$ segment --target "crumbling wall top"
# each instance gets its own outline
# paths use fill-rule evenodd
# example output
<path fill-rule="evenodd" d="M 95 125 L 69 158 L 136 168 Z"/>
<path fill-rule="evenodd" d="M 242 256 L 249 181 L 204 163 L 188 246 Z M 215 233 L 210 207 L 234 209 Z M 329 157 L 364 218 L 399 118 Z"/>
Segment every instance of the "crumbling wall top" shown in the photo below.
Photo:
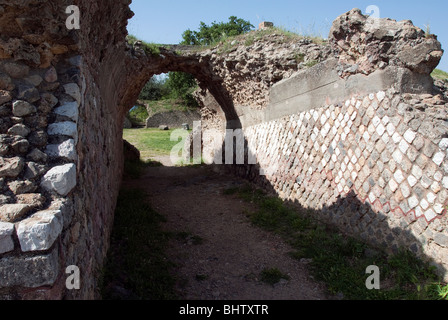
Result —
<path fill-rule="evenodd" d="M 355 73 L 369 74 L 379 69 L 383 69 L 389 66 L 396 66 L 406 68 L 414 72 L 429 75 L 439 63 L 443 53 L 441 45 L 436 36 L 428 34 L 421 29 L 413 25 L 411 20 L 398 21 L 386 18 L 381 19 L 363 15 L 359 9 L 353 9 L 337 18 L 332 25 L 329 36 L 329 41 L 331 45 L 333 54 L 339 59 L 338 69 L 340 76 L 346 77 Z"/>

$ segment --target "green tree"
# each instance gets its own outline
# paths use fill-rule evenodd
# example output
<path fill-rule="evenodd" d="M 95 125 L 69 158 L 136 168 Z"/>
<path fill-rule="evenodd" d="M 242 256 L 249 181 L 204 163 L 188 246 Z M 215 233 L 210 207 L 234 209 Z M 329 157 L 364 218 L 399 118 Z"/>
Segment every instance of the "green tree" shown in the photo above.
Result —
<path fill-rule="evenodd" d="M 197 85 L 196 81 L 193 75 L 188 73 L 180 72 L 169 72 L 166 84 L 167 88 L 171 94 L 170 94 L 172 98 L 177 98 L 183 100 L 184 103 L 189 106 L 193 106 L 197 105 L 197 104 L 192 94 Z"/>
<path fill-rule="evenodd" d="M 199 30 L 197 31 L 186 30 L 183 34 L 183 40 L 180 44 L 189 45 L 211 45 L 221 40 L 222 38 L 227 37 L 236 36 L 250 31 L 254 26 L 250 22 L 243 19 L 238 18 L 234 16 L 229 17 L 229 21 L 225 23 L 223 22 L 218 23 L 214 22 L 209 26 L 204 23 L 205 22 L 200 22 Z"/>
<path fill-rule="evenodd" d="M 169 94 L 169 90 L 166 84 L 166 80 L 160 78 L 154 77 L 152 77 L 145 85 L 140 94 L 139 97 L 140 100 L 150 100 L 154 101 L 159 100 L 168 95 Z"/>

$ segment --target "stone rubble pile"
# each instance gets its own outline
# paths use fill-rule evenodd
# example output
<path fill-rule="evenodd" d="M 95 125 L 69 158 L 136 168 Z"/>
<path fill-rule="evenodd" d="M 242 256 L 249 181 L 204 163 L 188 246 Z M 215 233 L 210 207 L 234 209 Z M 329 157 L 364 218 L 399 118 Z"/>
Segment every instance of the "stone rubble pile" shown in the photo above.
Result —
<path fill-rule="evenodd" d="M 430 74 L 438 64 L 443 54 L 440 43 L 435 35 L 429 35 L 419 28 L 414 26 L 410 20 L 398 21 L 364 16 L 359 9 L 353 9 L 335 20 L 330 31 L 329 41 L 334 56 L 338 57 L 340 62 L 338 68 L 339 73 L 343 78 L 356 73 L 369 74 L 379 69 L 383 69 L 389 66 L 403 67 L 420 74 Z"/>

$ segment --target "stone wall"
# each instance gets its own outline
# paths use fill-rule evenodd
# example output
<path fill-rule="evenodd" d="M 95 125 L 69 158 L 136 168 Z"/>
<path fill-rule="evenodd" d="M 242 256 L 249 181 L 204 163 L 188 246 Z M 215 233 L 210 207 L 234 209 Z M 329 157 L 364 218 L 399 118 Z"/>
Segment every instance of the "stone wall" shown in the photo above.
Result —
<path fill-rule="evenodd" d="M 78 126 L 81 101 L 79 60 L 75 57 L 78 47 L 76 36 L 66 28 L 59 29 L 60 24 L 65 26 L 65 8 L 69 3 L 59 2 L 64 10 L 49 10 L 48 5 L 38 1 L 29 1 L 26 5 L 20 1 L 0 1 L 1 14 L 0 21 L 2 32 L 0 43 L 1 112 L 0 125 L 1 152 L 0 160 L 0 296 L 7 299 L 61 298 L 62 294 L 60 288 L 64 282 L 62 275 L 66 258 L 62 237 L 71 227 L 73 213 L 73 191 L 77 184 L 78 166 L 77 146 L 79 145 Z"/>
<path fill-rule="evenodd" d="M 111 6 L 111 1 L 26 1 L 9 1 L 0 1 L 1 16 L 0 63 L 1 106 L 0 211 L 0 298 L 5 299 L 98 299 L 98 276 L 107 250 L 115 203 L 121 178 L 123 152 L 122 131 L 124 108 L 120 108 L 120 83 L 116 82 L 113 74 L 126 74 L 126 64 L 121 64 L 126 58 L 131 59 L 125 41 L 127 19 L 131 16 L 127 1 Z M 80 6 L 83 22 L 81 30 L 68 30 L 66 8 L 73 4 Z M 66 285 L 66 268 L 73 265 L 80 269 L 81 285 L 80 290 L 67 290 Z M 97 28 L 98 23 L 109 28 Z"/>
<path fill-rule="evenodd" d="M 335 20 L 329 40 L 334 56 L 310 69 L 299 72 L 271 86 L 267 106 L 261 110 L 243 111 L 240 115 L 246 147 L 246 165 L 218 166 L 222 170 L 233 172 L 257 183 L 286 201 L 311 211 L 315 218 L 338 227 L 343 232 L 359 238 L 390 252 L 395 252 L 403 247 L 432 262 L 443 276 L 448 280 L 448 235 L 447 231 L 448 171 L 448 100 L 443 89 L 434 86 L 429 74 L 436 65 L 434 59 L 440 59 L 442 51 L 434 37 L 428 38 L 410 23 L 383 19 L 379 21 L 377 29 L 356 9 Z M 406 47 L 406 40 L 416 46 L 397 53 L 396 46 Z M 247 164 L 255 156 L 257 165 Z M 381 31 L 394 32 L 386 37 Z M 357 45 L 349 45 L 353 37 Z M 352 52 L 351 66 L 347 63 Z M 374 56 L 381 60 L 368 59 Z M 214 158 L 213 153 L 205 158 Z"/>
<path fill-rule="evenodd" d="M 443 275 L 448 269 L 447 203 L 448 199 L 448 142 L 446 138 L 446 122 L 437 118 L 436 113 L 446 119 L 448 103 L 430 95 L 402 95 L 390 90 L 370 94 L 366 96 L 356 96 L 338 104 L 326 105 L 276 120 L 245 128 L 244 133 L 250 152 L 256 155 L 259 166 L 243 166 L 237 169 L 238 173 L 249 178 L 277 194 L 283 199 L 307 209 L 313 209 L 316 218 L 336 226 L 346 233 L 360 238 L 372 244 L 394 253 L 401 247 L 409 248 L 418 255 L 431 259 Z M 425 102 L 428 110 L 422 111 L 408 104 Z M 259 167 L 263 168 L 268 175 L 260 175 Z"/>
<path fill-rule="evenodd" d="M 185 111 L 175 110 L 166 112 L 162 112 L 151 115 L 146 121 L 146 128 L 157 128 L 162 125 L 166 125 L 170 128 L 181 128 L 184 123 L 188 124 L 191 129 L 195 121 L 200 121 L 201 117 L 201 114 L 199 110 L 189 110 Z"/>

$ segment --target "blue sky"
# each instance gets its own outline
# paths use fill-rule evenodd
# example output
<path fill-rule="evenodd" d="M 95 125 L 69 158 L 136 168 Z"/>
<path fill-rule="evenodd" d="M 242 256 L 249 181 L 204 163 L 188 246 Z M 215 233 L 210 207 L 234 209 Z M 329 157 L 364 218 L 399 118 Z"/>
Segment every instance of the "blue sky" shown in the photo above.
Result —
<path fill-rule="evenodd" d="M 444 0 L 406 0 L 367 0 L 346 0 L 340 1 L 318 0 L 311 1 L 291 0 L 191 0 L 160 0 L 156 1 L 146 0 L 133 0 L 131 6 L 135 15 L 129 22 L 128 31 L 144 41 L 168 44 L 178 44 L 182 39 L 181 35 L 186 29 L 197 30 L 201 20 L 206 23 L 226 21 L 232 15 L 250 21 L 256 28 L 261 21 L 271 21 L 277 26 L 283 27 L 289 30 L 309 34 L 318 34 L 327 37 L 332 23 L 336 17 L 354 8 L 360 8 L 365 14 L 368 6 L 373 5 L 379 7 L 380 18 L 391 18 L 397 20 L 412 20 L 415 25 L 423 29 L 429 24 L 431 33 L 436 34 L 444 50 L 448 51 L 448 1 Z M 448 52 L 446 52 L 438 68 L 448 71 Z"/>

